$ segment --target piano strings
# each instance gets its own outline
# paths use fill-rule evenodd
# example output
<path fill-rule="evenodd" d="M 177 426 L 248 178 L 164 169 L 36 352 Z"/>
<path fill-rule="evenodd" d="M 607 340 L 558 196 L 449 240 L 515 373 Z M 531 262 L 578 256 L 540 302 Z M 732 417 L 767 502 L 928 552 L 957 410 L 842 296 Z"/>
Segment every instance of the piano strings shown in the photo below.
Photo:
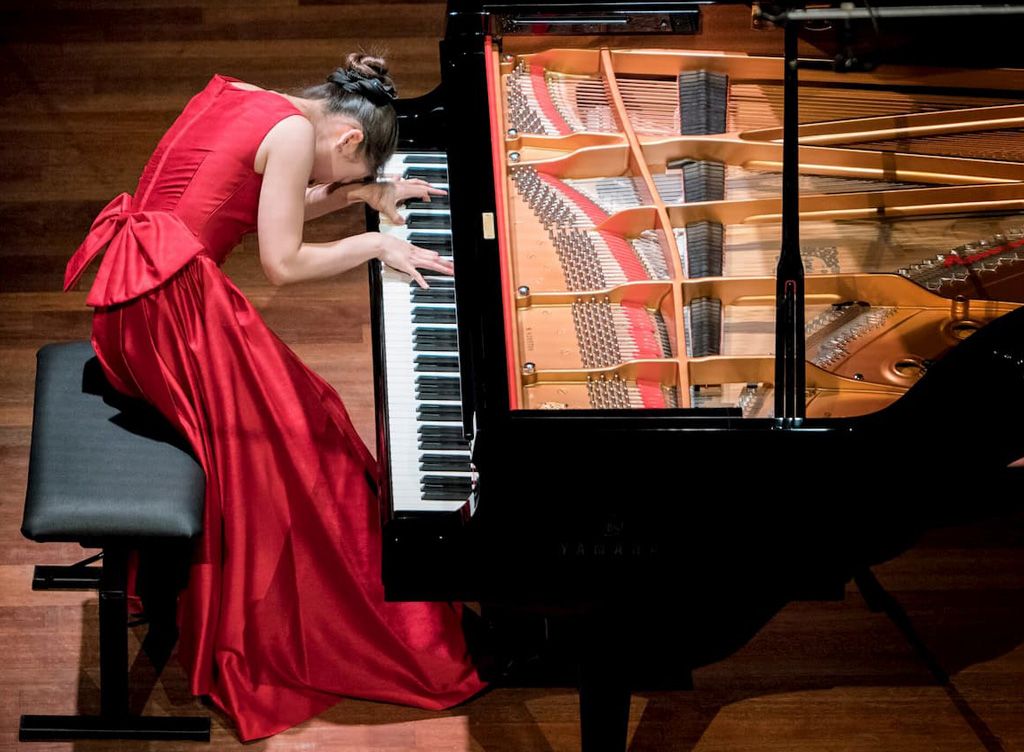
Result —
<path fill-rule="evenodd" d="M 781 195 L 782 177 L 780 172 L 750 169 L 737 165 L 726 165 L 712 161 L 685 159 L 671 163 L 665 171 L 651 175 L 659 197 L 664 204 L 675 204 L 714 200 L 743 200 L 759 198 L 775 198 Z M 550 175 L 542 179 L 556 191 L 549 201 L 569 202 L 571 212 L 574 200 L 570 189 L 583 195 L 599 208 L 606 216 L 629 209 L 652 204 L 644 178 L 637 176 L 624 176 L 589 178 L 564 178 L 559 186 Z M 922 183 L 862 178 L 803 174 L 799 179 L 801 194 L 839 194 L 927 187 Z M 526 175 L 535 168 L 525 165 L 512 171 L 519 190 L 525 190 L 537 180 Z M 579 225 L 591 220 L 591 214 L 581 210 L 574 214 L 573 222 Z"/>
<path fill-rule="evenodd" d="M 587 394 L 590 404 L 596 409 L 643 409 L 674 408 L 679 406 L 678 394 L 675 386 L 665 385 L 653 380 L 639 379 L 631 382 L 616 375 L 611 377 L 592 377 L 587 379 Z M 547 409 L 566 407 L 560 403 L 547 403 L 540 406 Z"/>
<path fill-rule="evenodd" d="M 944 294 L 944 279 L 948 282 L 969 272 L 969 268 L 953 269 L 942 266 L 947 273 L 925 274 L 925 270 L 936 271 L 935 264 L 954 252 L 970 257 L 975 249 L 1012 244 L 1024 233 L 1024 214 L 1017 215 L 902 218 L 898 219 L 807 221 L 801 223 L 802 256 L 807 274 L 874 272 L 901 274 L 940 294 Z M 773 273 L 777 256 L 766 250 L 781 244 L 781 228 L 776 223 L 732 224 L 724 226 L 723 263 L 722 276 L 759 276 Z M 978 258 L 967 266 L 978 272 L 1004 264 L 1015 264 L 1023 260 L 1018 246 L 1009 245 L 994 258 Z M 685 238 L 685 230 L 676 229 L 675 234 Z"/>
<path fill-rule="evenodd" d="M 597 295 L 576 299 L 567 306 L 536 307 L 526 314 L 527 325 L 535 329 L 536 335 L 532 344 L 531 367 L 538 370 L 557 369 L 595 369 L 612 367 L 636 360 L 673 358 L 675 350 L 667 318 L 661 310 L 633 300 L 613 300 L 607 296 Z M 655 295 L 662 298 L 667 288 L 661 288 Z"/>
<path fill-rule="evenodd" d="M 553 230 L 551 238 L 560 260 L 569 290 L 597 290 L 640 279 L 665 279 L 670 277 L 664 249 L 653 229 L 629 240 L 609 232 L 583 229 L 599 225 L 615 213 L 651 204 L 642 193 L 643 178 L 632 176 L 559 180 L 549 175 L 539 176 L 535 168 L 526 164 L 511 171 L 517 189 L 545 226 Z M 1017 240 L 1024 229 L 1024 214 L 997 214 L 895 219 L 804 221 L 801 230 L 807 273 L 894 272 L 918 281 L 923 276 L 910 273 L 956 247 L 968 249 Z M 772 275 L 782 232 L 778 223 L 726 224 L 704 220 L 673 229 L 687 277 Z M 702 186 L 685 190 L 681 168 L 653 176 L 665 204 L 685 203 L 686 194 L 699 200 L 743 200 L 778 196 L 781 178 L 777 173 L 758 172 L 727 165 L 723 190 Z M 809 194 L 861 192 L 874 185 L 879 191 L 918 188 L 924 184 L 827 176 L 801 175 L 801 189 Z M 988 259 L 979 269 L 1023 260 L 1016 245 L 996 259 Z M 966 267 L 951 271 L 949 277 L 966 274 Z M 942 285 L 930 280 L 927 287 L 940 292 Z"/>
<path fill-rule="evenodd" d="M 979 159 L 1019 162 L 1024 162 L 1024 129 L 1008 129 L 951 135 L 941 135 L 873 141 L 862 145 L 867 148 L 883 151 L 939 156 L 957 156 Z M 850 145 L 858 145 L 855 141 Z"/>
<path fill-rule="evenodd" d="M 603 290 L 633 281 L 644 280 L 668 280 L 672 276 L 662 232 L 653 230 L 645 230 L 635 238 L 626 238 L 607 231 L 571 229 L 557 229 L 553 234 L 552 243 L 558 256 L 568 289 L 581 291 Z"/>
<path fill-rule="evenodd" d="M 783 85 L 766 81 L 731 80 L 728 75 L 706 70 L 684 70 L 673 78 L 616 74 L 616 83 L 632 126 L 638 136 L 694 135 L 777 128 L 782 126 Z M 509 118 L 521 133 L 561 136 L 579 132 L 618 133 L 623 131 L 604 76 L 564 73 L 522 60 L 514 69 L 507 81 Z M 799 118 L 804 123 L 973 108 L 1016 103 L 1020 100 L 1011 96 L 989 96 L 941 91 L 921 91 L 908 87 L 882 88 L 860 81 L 823 84 L 809 83 L 802 85 Z M 1021 130 L 1009 130 L 994 137 L 1007 143 L 996 152 L 1021 157 Z M 982 140 L 968 136 L 940 139 L 951 143 L 950 155 L 971 156 L 962 148 L 961 141 Z"/>
<path fill-rule="evenodd" d="M 512 257 L 517 287 L 525 404 L 544 407 L 737 406 L 746 415 L 770 415 L 772 398 L 765 365 L 774 353 L 774 305 L 763 302 L 777 262 L 781 238 L 777 203 L 783 186 L 777 142 L 782 110 L 781 70 L 768 75 L 765 61 L 657 52 L 561 55 L 558 50 L 521 58 L 505 68 L 506 117 L 518 152 L 508 167 L 513 243 L 532 250 Z M 912 384 L 928 360 L 942 356 L 960 337 L 950 326 L 949 302 L 912 291 L 989 298 L 1017 288 L 989 282 L 1024 275 L 1022 190 L 996 202 L 989 187 L 1024 180 L 1011 169 L 984 161 L 1024 156 L 1021 131 L 984 122 L 1024 122 L 1013 94 L 975 96 L 956 86 L 910 85 L 910 78 L 881 86 L 869 76 L 813 77 L 801 89 L 801 121 L 827 148 L 810 149 L 798 186 L 806 197 L 849 196 L 840 205 L 817 201 L 820 210 L 801 222 L 802 256 L 810 278 L 879 272 L 897 276 L 898 284 L 874 288 L 852 277 L 846 288 L 865 287 L 857 299 L 843 300 L 838 286 L 808 301 L 805 312 L 808 368 L 813 369 L 807 398 L 831 414 L 840 406 L 847 379 L 879 387 L 877 397 L 853 401 L 877 409 Z M 897 325 L 918 334 L 917 355 L 902 357 L 898 339 L 886 334 Z M 880 216 L 874 196 L 905 191 L 908 198 L 884 203 L 892 209 Z M 973 309 L 973 326 L 1009 308 L 997 303 L 989 309 Z M 947 164 L 904 155 L 887 162 L 891 153 L 961 157 Z M 952 111 L 963 111 L 962 133 L 947 124 Z M 930 190 L 968 184 L 954 194 Z M 864 358 L 889 362 L 889 370 L 867 363 Z M 931 113 L 907 120 L 881 117 Z M 693 136 L 714 136 L 713 141 L 686 140 Z M 984 107 L 1003 108 L 989 116 Z"/>

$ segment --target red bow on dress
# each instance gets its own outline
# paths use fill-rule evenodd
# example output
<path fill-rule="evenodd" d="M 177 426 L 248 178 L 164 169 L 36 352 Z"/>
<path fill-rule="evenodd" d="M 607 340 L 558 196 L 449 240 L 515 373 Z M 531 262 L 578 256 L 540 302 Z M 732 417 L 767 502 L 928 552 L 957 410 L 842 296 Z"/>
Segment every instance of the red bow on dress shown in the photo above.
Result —
<path fill-rule="evenodd" d="M 166 211 L 132 211 L 132 195 L 123 192 L 111 201 L 98 215 L 85 239 L 70 259 L 66 269 L 64 291 L 68 290 L 76 284 L 90 263 L 106 248 L 106 254 L 86 302 L 91 306 L 108 306 L 128 301 L 162 284 L 205 247 L 177 215 Z"/>

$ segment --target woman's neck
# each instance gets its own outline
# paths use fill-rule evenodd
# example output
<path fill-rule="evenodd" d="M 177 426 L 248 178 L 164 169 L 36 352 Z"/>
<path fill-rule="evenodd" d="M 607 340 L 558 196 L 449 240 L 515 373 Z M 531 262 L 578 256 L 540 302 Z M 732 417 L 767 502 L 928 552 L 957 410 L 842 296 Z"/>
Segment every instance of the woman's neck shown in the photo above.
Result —
<path fill-rule="evenodd" d="M 303 114 L 308 119 L 315 125 L 319 124 L 323 121 L 324 115 L 322 104 L 319 100 L 315 100 L 298 97 L 282 93 L 281 95 L 285 98 Z"/>

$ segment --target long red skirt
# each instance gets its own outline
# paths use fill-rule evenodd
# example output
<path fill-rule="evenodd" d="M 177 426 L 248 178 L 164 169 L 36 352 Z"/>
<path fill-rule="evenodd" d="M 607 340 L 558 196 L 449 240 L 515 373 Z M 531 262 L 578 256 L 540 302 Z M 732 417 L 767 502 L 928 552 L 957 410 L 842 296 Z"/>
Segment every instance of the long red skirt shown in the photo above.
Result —
<path fill-rule="evenodd" d="M 357 434 L 337 393 L 269 330 L 251 304 L 208 257 L 198 256 L 164 286 L 124 305 L 96 310 L 92 341 L 107 374 L 116 388 L 151 402 L 188 438 L 206 474 L 205 530 L 195 549 L 188 586 L 179 603 L 180 655 L 195 694 L 207 695 L 234 720 L 242 741 L 267 736 L 305 720 L 347 696 L 436 709 L 452 706 L 478 692 L 483 685 L 467 655 L 458 604 L 384 603 L 381 579 L 381 537 L 376 492 L 376 463 Z"/>

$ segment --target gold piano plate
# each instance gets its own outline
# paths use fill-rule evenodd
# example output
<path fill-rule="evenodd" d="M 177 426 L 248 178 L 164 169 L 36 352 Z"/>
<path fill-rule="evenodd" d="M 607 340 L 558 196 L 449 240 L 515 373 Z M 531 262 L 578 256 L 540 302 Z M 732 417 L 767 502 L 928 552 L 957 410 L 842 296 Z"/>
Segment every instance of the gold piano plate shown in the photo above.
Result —
<path fill-rule="evenodd" d="M 512 405 L 528 409 L 739 407 L 746 417 L 770 417 L 773 409 L 775 273 L 781 243 L 782 71 L 781 57 L 699 49 L 535 49 L 536 40 L 509 38 L 492 59 L 494 119 L 503 141 L 494 144 L 505 217 L 502 244 Z M 799 133 L 801 250 L 806 276 L 807 416 L 840 417 L 871 413 L 899 399 L 930 367 L 972 333 L 1024 301 L 1024 69 L 978 71 L 891 66 L 868 73 L 837 74 L 818 66 L 801 70 Z M 702 45 L 698 36 L 680 44 Z"/>

